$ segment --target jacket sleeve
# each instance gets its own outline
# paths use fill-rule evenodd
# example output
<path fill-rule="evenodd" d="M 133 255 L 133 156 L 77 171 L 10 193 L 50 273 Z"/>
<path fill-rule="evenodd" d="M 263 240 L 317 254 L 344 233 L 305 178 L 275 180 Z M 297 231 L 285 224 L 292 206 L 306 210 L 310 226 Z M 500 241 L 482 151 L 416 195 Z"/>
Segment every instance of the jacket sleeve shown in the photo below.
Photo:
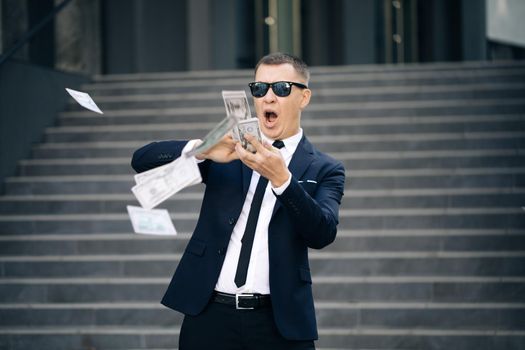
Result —
<path fill-rule="evenodd" d="M 277 197 L 281 204 L 286 208 L 287 212 L 291 219 L 296 230 L 302 237 L 309 248 L 321 249 L 334 241 L 336 237 L 340 203 L 344 193 L 345 171 L 343 165 L 338 162 L 336 163 L 331 163 L 331 168 L 319 179 L 317 188 L 313 196 L 310 196 L 296 179 L 292 177 L 290 184 L 287 188 L 281 195 Z"/>
<path fill-rule="evenodd" d="M 162 141 L 158 142 L 153 142 L 142 147 L 135 151 L 132 157 L 131 165 L 134 170 L 139 173 L 164 165 L 178 158 L 187 142 L 188 141 Z"/>
<path fill-rule="evenodd" d="M 132 168 L 138 173 L 146 171 L 163 165 L 173 161 L 179 157 L 188 141 L 160 141 L 158 142 L 153 142 L 142 147 L 135 151 L 132 157 L 131 164 Z M 206 161 L 199 163 L 199 167 L 203 181 L 203 183 L 206 183 L 207 170 L 209 166 L 210 161 L 206 160 Z"/>

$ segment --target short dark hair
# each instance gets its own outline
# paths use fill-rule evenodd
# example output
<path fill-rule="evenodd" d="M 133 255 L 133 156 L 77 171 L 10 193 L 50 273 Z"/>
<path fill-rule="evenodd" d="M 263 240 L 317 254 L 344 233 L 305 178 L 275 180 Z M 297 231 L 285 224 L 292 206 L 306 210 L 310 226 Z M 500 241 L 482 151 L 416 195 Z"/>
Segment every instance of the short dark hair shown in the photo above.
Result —
<path fill-rule="evenodd" d="M 307 84 L 308 84 L 310 78 L 310 74 L 309 69 L 306 63 L 300 58 L 290 54 L 278 52 L 272 53 L 265 56 L 260 59 L 255 68 L 255 73 L 256 73 L 260 65 L 272 65 L 291 64 L 298 73 L 305 79 Z"/>

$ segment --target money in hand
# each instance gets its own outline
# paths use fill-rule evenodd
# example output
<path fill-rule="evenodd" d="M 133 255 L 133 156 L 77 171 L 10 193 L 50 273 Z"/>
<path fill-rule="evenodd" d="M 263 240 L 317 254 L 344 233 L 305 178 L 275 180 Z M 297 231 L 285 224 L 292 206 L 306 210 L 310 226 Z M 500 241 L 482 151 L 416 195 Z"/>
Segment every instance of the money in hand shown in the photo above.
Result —
<path fill-rule="evenodd" d="M 236 91 L 222 91 L 222 94 L 226 110 L 227 116 L 236 116 L 240 120 L 248 119 L 251 118 L 251 112 L 246 93 L 244 90 L 240 90 Z"/>
<path fill-rule="evenodd" d="M 251 118 L 251 113 L 250 108 L 246 94 L 244 90 L 228 91 L 223 90 L 222 94 L 227 116 L 231 117 L 236 116 L 239 121 L 245 120 Z M 232 130 L 232 138 L 236 141 L 240 141 L 239 131 L 237 127 L 233 127 Z"/>
<path fill-rule="evenodd" d="M 135 206 L 127 206 L 127 210 L 131 220 L 133 228 L 135 233 L 142 234 L 169 235 L 176 235 L 177 233 L 169 214 L 166 209 L 150 209 L 150 210 Z"/>
<path fill-rule="evenodd" d="M 206 151 L 217 144 L 231 129 L 236 127 L 238 120 L 237 116 L 233 115 L 225 118 L 206 135 L 202 143 L 190 151 L 184 154 L 187 157 L 191 157 L 198 154 L 202 153 Z"/>
<path fill-rule="evenodd" d="M 257 117 L 252 119 L 250 108 L 246 94 L 244 90 L 239 90 L 237 91 L 222 91 L 222 94 L 227 114 L 229 117 L 236 116 L 239 120 L 236 126 L 232 127 L 232 136 L 235 141 L 240 141 L 243 148 L 253 153 L 257 150 L 244 138 L 244 134 L 248 133 L 256 137 L 260 143 L 262 141 L 261 134 Z"/>
<path fill-rule="evenodd" d="M 254 147 L 245 139 L 245 134 L 250 134 L 255 137 L 256 137 L 258 141 L 262 143 L 262 139 L 259 124 L 258 118 L 252 118 L 240 121 L 237 126 L 239 134 L 240 141 L 243 148 L 250 152 L 255 153 L 256 151 Z"/>

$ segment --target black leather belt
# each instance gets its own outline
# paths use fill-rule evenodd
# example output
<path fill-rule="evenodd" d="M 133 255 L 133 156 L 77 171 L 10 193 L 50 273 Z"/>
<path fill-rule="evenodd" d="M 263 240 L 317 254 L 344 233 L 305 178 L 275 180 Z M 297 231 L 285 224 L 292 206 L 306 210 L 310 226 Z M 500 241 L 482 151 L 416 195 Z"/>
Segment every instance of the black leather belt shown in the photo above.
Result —
<path fill-rule="evenodd" d="M 270 295 L 256 294 L 249 294 L 245 293 L 241 294 L 231 294 L 219 292 L 215 291 L 212 297 L 212 301 L 215 302 L 235 306 L 236 309 L 254 309 L 271 305 L 271 300 Z"/>

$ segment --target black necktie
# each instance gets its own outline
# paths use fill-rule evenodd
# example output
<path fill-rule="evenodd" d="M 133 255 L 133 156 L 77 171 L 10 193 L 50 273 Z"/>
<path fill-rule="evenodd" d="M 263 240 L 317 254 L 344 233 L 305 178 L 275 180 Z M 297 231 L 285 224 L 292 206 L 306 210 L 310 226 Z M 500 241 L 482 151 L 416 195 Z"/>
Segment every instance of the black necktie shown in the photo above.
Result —
<path fill-rule="evenodd" d="M 243 286 L 246 282 L 247 273 L 254 239 L 255 232 L 266 187 L 269 180 L 261 176 L 260 176 L 252 202 L 250 209 L 244 234 L 241 240 L 242 245 L 237 267 L 236 275 L 234 280 L 237 287 Z M 277 139 L 273 144 L 273 146 L 279 149 L 284 147 L 284 143 Z"/>

